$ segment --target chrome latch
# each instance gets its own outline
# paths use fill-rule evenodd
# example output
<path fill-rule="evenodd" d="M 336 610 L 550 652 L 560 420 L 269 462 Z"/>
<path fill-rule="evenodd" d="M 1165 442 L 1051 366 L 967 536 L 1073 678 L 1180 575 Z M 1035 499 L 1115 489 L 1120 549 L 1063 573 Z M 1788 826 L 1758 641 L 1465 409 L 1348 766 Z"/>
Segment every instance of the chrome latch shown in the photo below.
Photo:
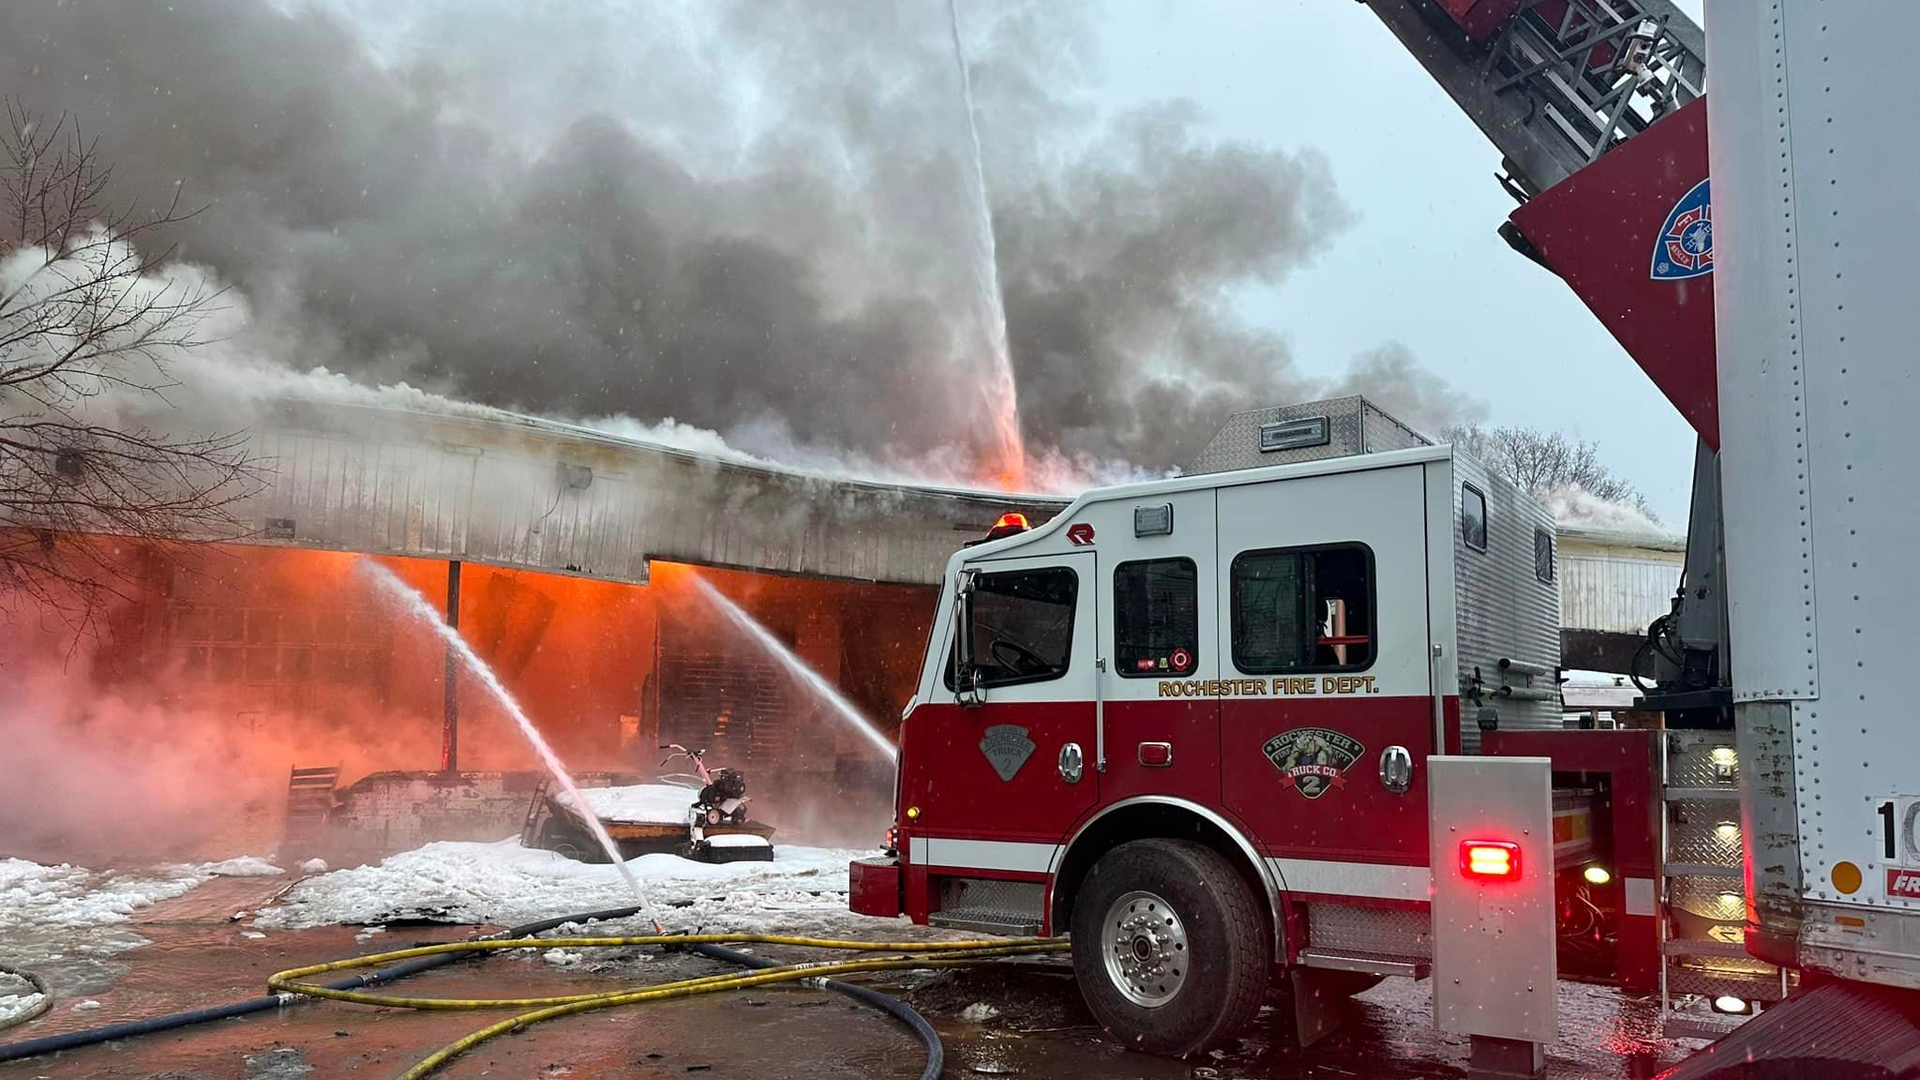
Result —
<path fill-rule="evenodd" d="M 1379 776 L 1382 784 L 1393 794 L 1405 794 L 1410 788 L 1413 770 L 1413 758 L 1406 747 L 1398 745 L 1388 746 L 1381 754 L 1379 761 Z"/>
<path fill-rule="evenodd" d="M 1058 760 L 1058 769 L 1061 777 L 1068 784 L 1075 784 L 1082 778 L 1084 765 L 1082 748 L 1076 742 L 1068 742 L 1061 747 Z"/>

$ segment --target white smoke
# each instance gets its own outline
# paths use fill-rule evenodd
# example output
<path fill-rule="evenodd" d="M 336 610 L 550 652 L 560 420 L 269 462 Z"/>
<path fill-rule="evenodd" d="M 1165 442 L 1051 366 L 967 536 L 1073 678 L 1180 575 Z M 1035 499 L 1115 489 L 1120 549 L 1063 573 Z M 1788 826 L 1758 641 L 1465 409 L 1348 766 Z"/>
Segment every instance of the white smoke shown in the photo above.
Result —
<path fill-rule="evenodd" d="M 1672 530 L 1638 507 L 1629 504 L 1602 499 L 1578 485 L 1570 484 L 1546 492 L 1543 501 L 1560 526 L 1590 529 L 1653 537 L 1668 538 L 1674 535 Z"/>

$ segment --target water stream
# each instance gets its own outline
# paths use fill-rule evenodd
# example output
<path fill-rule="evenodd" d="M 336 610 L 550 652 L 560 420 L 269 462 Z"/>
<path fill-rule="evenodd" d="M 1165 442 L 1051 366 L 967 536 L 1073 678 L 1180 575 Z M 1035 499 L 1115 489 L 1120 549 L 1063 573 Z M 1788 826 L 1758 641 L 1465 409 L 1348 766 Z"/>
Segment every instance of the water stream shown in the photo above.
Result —
<path fill-rule="evenodd" d="M 1000 485 L 1011 490 L 1020 488 L 1025 482 L 1025 456 L 1018 415 L 1017 390 L 1010 357 L 1004 301 L 997 267 L 997 249 L 970 72 L 964 55 L 956 0 L 948 0 L 951 39 L 960 81 L 971 155 L 975 195 L 974 250 L 975 284 L 980 317 L 991 355 L 985 395 L 996 443 L 993 449 Z"/>
<path fill-rule="evenodd" d="M 705 599 L 756 642 L 788 672 L 828 705 L 838 718 L 851 725 L 873 745 L 885 753 L 890 761 L 898 761 L 898 751 L 894 744 L 868 721 L 830 682 L 795 655 L 768 630 L 703 578 L 695 574 L 691 580 Z"/>
<path fill-rule="evenodd" d="M 444 622 L 441 615 L 421 594 L 379 563 L 366 559 L 359 563 L 373 581 L 409 614 L 431 627 L 460 657 L 467 670 L 476 676 L 506 711 L 564 792 L 643 910 L 650 914 L 651 906 L 642 888 L 598 817 L 594 814 L 562 762 L 535 725 L 490 667 L 473 650 L 458 631 Z"/>

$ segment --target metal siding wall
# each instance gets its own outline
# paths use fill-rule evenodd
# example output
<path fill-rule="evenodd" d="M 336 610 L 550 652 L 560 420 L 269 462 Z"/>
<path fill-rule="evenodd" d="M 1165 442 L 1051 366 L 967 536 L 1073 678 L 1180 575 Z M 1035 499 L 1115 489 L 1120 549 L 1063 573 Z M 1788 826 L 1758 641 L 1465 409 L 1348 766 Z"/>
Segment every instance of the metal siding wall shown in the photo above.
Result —
<path fill-rule="evenodd" d="M 1555 533 L 1554 522 L 1545 508 L 1468 457 L 1456 454 L 1454 460 L 1453 523 L 1456 571 L 1459 672 L 1463 696 L 1476 666 L 1487 692 L 1502 685 L 1497 663 L 1503 657 L 1551 669 L 1559 665 L 1560 598 L 1557 586 L 1540 582 L 1534 572 L 1533 539 L 1536 528 Z M 1496 709 L 1502 730 L 1560 728 L 1562 710 L 1559 703 L 1488 698 L 1484 705 Z M 1485 552 L 1467 547 L 1459 521 L 1462 483 L 1471 483 L 1487 496 L 1488 540 Z M 1478 752 L 1480 737 L 1474 703 L 1463 698 L 1461 710 L 1462 742 L 1467 753 Z M 1533 680 L 1533 687 L 1554 689 L 1550 676 Z"/>
<path fill-rule="evenodd" d="M 1559 570 L 1563 627 L 1629 633 L 1642 633 L 1653 620 L 1669 611 L 1683 565 L 1676 559 L 1633 558 L 1602 552 L 1575 551 L 1561 554 Z"/>
<path fill-rule="evenodd" d="M 339 406 L 302 405 L 284 410 L 284 425 L 256 430 L 253 449 L 276 466 L 270 483 L 242 513 L 259 529 L 270 517 L 295 521 L 293 545 L 406 556 L 449 557 L 541 570 L 574 571 L 609 580 L 644 581 L 648 558 L 834 577 L 921 584 L 939 584 L 947 558 L 1007 510 L 1024 510 L 1038 523 L 1064 507 L 1064 500 L 847 482 L 717 461 L 568 428 L 526 421 Z M 587 465 L 593 477 L 585 489 L 567 487 L 558 465 Z"/>

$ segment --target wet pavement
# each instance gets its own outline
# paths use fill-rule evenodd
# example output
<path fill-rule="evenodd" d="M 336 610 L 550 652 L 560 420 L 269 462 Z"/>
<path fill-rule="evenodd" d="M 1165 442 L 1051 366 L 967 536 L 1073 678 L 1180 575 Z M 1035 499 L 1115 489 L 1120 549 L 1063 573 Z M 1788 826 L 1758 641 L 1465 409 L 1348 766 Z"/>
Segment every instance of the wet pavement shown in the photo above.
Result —
<path fill-rule="evenodd" d="M 1234 1051 L 1184 1063 L 1130 1053 L 1097 1027 L 1082 1007 L 1069 970 L 1055 962 L 1027 961 L 988 969 L 894 974 L 867 983 L 907 998 L 932 1020 L 947 1043 L 947 1077 L 1010 1076 L 1102 1080 L 1195 1078 L 1293 1080 L 1351 1077 L 1379 1080 L 1466 1076 L 1466 1041 L 1432 1029 L 1428 986 L 1394 978 L 1354 999 L 1342 1030 L 1307 1051 L 1274 1051 L 1263 1031 L 1252 1032 Z M 572 1016 L 488 1042 L 443 1071 L 447 1078 L 738 1077 L 915 1078 L 925 1061 L 918 1040 L 894 1020 L 846 998 L 800 987 L 764 987 Z M 469 937 L 474 927 L 400 926 L 370 937 L 344 926 L 250 937 L 247 923 L 230 916 L 265 901 L 262 883 L 219 885 L 158 905 L 132 928 L 153 943 L 118 956 L 79 985 L 55 979 L 61 999 L 46 1017 L 0 1036 L 9 1041 L 256 996 L 272 971 L 322 960 Z M 437 1047 L 512 1012 L 418 1012 L 321 1002 L 0 1066 L 0 1080 L 164 1077 L 170 1080 L 287 1080 L 393 1076 Z M 571 993 L 664 981 L 723 970 L 723 965 L 693 955 L 607 949 L 560 964 L 523 954 L 452 965 L 408 980 L 405 992 L 425 996 L 472 997 Z M 1684 1050 L 1658 1037 L 1655 1002 L 1601 986 L 1564 983 L 1560 992 L 1563 1040 L 1548 1053 L 1550 1077 L 1643 1080 L 1680 1058 Z M 847 929 L 866 937 L 904 937 L 897 924 L 849 918 Z M 100 1005 L 80 1012 L 71 1007 L 82 995 Z"/>

